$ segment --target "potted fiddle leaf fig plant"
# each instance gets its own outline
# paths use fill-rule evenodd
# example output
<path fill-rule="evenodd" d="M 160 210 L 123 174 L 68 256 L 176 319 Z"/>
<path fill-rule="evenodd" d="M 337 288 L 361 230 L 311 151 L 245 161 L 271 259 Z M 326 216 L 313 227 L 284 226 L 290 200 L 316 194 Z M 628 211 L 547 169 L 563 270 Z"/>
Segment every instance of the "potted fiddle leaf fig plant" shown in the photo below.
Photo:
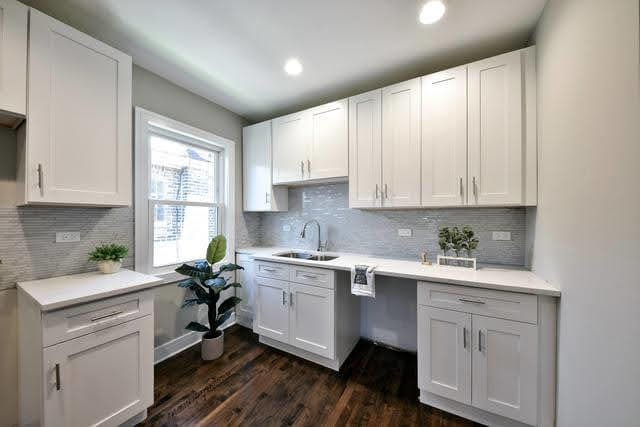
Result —
<path fill-rule="evenodd" d="M 212 239 L 207 248 L 206 260 L 196 262 L 192 265 L 183 264 L 174 271 L 189 277 L 177 284 L 181 287 L 193 291 L 194 297 L 185 300 L 182 308 L 204 304 L 208 306 L 208 325 L 193 321 L 186 326 L 189 331 L 204 332 L 202 339 L 201 353 L 203 360 L 214 360 L 222 355 L 224 348 L 224 333 L 219 328 L 232 316 L 235 306 L 242 300 L 235 296 L 231 296 L 218 305 L 221 292 L 231 288 L 241 287 L 240 283 L 231 281 L 223 274 L 244 268 L 233 263 L 229 263 L 218 266 L 214 266 L 225 258 L 226 250 L 226 238 L 221 234 Z"/>
<path fill-rule="evenodd" d="M 128 255 L 128 247 L 123 245 L 115 244 L 104 244 L 96 247 L 93 251 L 89 253 L 89 261 L 97 261 L 98 269 L 105 274 L 110 274 L 118 272 L 121 267 L 123 259 Z"/>

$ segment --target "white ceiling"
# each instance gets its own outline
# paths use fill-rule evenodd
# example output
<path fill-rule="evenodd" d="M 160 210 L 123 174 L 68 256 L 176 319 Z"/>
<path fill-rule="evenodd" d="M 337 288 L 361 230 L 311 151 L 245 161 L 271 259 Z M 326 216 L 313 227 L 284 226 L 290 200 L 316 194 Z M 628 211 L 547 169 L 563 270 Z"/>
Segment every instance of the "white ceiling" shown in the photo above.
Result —
<path fill-rule="evenodd" d="M 382 86 L 387 84 L 524 46 L 542 11 L 546 0 L 447 0 L 447 12 L 441 21 L 431 26 L 421 25 L 416 18 L 423 0 L 76 0 L 22 0 L 33 6 L 132 55 L 135 63 L 180 85 L 253 121 Z M 304 72 L 298 77 L 286 76 L 282 68 L 288 57 L 298 57 L 304 66 Z"/>

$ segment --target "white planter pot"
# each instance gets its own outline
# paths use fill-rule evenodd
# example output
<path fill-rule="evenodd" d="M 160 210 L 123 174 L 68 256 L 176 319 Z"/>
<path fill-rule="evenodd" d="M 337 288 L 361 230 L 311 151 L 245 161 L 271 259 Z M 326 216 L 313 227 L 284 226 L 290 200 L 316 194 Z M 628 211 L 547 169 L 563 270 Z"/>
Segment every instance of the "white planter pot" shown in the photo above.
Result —
<path fill-rule="evenodd" d="M 218 358 L 223 354 L 224 346 L 224 332 L 220 330 L 220 336 L 213 338 L 205 338 L 205 336 L 202 337 L 201 351 L 201 355 L 203 360 L 214 360 Z"/>
<path fill-rule="evenodd" d="M 122 261 L 104 260 L 106 261 L 99 261 L 97 265 L 98 265 L 98 268 L 102 273 L 107 274 L 111 274 L 115 273 L 119 271 L 122 265 Z"/>

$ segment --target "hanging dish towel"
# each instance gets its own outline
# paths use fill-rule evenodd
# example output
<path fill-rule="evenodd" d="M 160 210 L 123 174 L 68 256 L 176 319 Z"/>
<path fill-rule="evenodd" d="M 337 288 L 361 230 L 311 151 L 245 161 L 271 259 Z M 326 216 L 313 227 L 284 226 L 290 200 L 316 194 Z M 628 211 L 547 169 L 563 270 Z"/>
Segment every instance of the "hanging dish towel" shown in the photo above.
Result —
<path fill-rule="evenodd" d="M 355 295 L 375 298 L 375 276 L 374 269 L 377 267 L 374 265 L 356 265 L 351 268 L 351 293 Z"/>

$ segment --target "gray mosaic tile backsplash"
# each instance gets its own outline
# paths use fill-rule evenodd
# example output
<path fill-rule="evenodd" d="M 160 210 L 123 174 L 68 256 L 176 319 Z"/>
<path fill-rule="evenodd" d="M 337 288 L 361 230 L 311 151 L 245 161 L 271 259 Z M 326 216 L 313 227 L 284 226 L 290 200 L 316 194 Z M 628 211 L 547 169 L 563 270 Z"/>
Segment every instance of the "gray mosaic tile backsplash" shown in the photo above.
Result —
<path fill-rule="evenodd" d="M 308 228 L 307 239 L 301 239 L 299 235 L 304 223 L 313 218 L 318 219 L 322 227 L 322 240 L 328 240 L 329 250 L 361 253 L 372 255 L 415 259 L 425 250 L 432 261 L 439 252 L 437 232 L 441 226 L 471 225 L 480 241 L 476 254 L 479 262 L 520 266 L 524 264 L 525 248 L 525 208 L 473 208 L 369 211 L 348 208 L 348 184 L 326 185 L 291 188 L 289 192 L 289 211 L 280 213 L 262 213 L 260 220 L 260 244 L 266 246 L 282 246 L 313 249 L 316 241 L 315 226 Z M 492 231 L 511 231 L 511 241 L 491 241 Z M 412 229 L 412 237 L 399 237 L 396 231 L 401 228 Z M 291 231 L 282 231 L 285 225 L 291 226 Z"/>
<path fill-rule="evenodd" d="M 30 280 L 84 272 L 97 269 L 95 263 L 88 261 L 88 253 L 98 244 L 112 242 L 126 245 L 130 248 L 129 255 L 123 262 L 124 267 L 132 267 L 134 258 L 134 237 L 133 208 L 34 207 L 0 208 L 0 277 L 0 289 L 13 286 L 17 281 Z M 82 241 L 75 243 L 55 243 L 55 232 L 80 231 Z"/>

